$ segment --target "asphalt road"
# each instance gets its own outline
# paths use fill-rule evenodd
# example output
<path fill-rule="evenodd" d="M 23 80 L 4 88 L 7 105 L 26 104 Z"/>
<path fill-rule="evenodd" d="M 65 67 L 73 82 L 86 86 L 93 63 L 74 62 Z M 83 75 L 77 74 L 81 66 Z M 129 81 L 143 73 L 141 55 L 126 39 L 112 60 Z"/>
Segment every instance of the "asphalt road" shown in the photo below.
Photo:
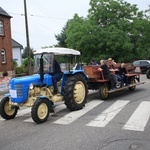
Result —
<path fill-rule="evenodd" d="M 109 100 L 105 101 L 100 100 L 97 92 L 93 91 L 89 94 L 86 106 L 80 111 L 71 112 L 67 109 L 63 103 L 57 103 L 55 109 L 56 113 L 50 116 L 47 122 L 39 125 L 35 124 L 32 120 L 30 114 L 30 109 L 23 108 L 19 112 L 16 118 L 8 121 L 4 120 L 0 117 L 0 150 L 28 150 L 26 149 L 35 150 L 150 150 L 150 118 L 149 120 L 150 112 L 150 80 L 146 79 L 146 78 L 143 74 L 141 80 L 147 82 L 144 84 L 136 87 L 135 91 L 131 91 L 125 90 L 117 93 L 111 94 Z"/>

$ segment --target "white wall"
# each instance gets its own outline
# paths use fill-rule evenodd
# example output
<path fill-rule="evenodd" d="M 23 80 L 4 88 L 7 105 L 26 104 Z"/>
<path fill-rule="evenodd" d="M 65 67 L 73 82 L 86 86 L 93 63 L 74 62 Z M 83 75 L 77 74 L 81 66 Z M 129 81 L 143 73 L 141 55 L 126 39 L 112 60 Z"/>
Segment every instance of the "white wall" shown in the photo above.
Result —
<path fill-rule="evenodd" d="M 22 60 L 21 49 L 19 48 L 14 48 L 12 49 L 13 55 L 13 61 L 14 59 L 17 63 L 19 67 L 20 66 L 22 65 Z"/>

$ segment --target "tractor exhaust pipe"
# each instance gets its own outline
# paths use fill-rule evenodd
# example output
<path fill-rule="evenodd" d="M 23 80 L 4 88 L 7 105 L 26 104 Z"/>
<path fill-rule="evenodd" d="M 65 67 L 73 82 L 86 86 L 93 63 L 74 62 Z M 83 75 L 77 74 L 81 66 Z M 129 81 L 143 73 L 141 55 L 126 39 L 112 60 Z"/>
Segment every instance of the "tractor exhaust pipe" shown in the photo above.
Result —
<path fill-rule="evenodd" d="M 43 64 L 43 55 L 42 53 L 40 60 L 40 79 L 41 83 L 43 83 L 44 77 Z"/>

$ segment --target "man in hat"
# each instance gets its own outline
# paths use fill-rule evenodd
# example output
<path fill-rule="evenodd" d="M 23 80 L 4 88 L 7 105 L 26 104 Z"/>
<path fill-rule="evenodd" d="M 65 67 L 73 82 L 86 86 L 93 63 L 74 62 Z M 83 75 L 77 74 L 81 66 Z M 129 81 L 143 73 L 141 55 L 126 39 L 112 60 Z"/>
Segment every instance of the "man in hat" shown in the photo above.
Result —
<path fill-rule="evenodd" d="M 109 68 L 112 69 L 116 68 L 115 67 L 116 63 L 112 58 L 108 58 L 108 59 L 110 62 Z M 114 71 L 115 71 L 116 70 L 114 70 Z"/>

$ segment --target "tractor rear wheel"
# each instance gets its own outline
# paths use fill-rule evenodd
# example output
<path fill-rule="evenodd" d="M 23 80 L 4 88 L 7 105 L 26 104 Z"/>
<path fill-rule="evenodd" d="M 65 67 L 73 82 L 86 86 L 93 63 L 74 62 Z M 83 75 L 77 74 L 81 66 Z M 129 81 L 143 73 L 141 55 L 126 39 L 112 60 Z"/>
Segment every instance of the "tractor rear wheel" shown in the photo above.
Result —
<path fill-rule="evenodd" d="M 70 109 L 72 111 L 81 109 L 85 106 L 87 94 L 87 84 L 84 76 L 80 74 L 77 74 L 79 75 L 75 75 L 68 78 L 70 79 L 68 79 L 64 88 L 64 98 L 65 104 L 69 110 Z"/>
<path fill-rule="evenodd" d="M 18 107 L 14 107 L 12 108 L 9 103 L 9 97 L 5 97 L 1 100 L 0 105 L 0 114 L 4 119 L 9 120 L 15 118 L 16 115 L 18 111 Z"/>
<path fill-rule="evenodd" d="M 103 85 L 99 87 L 99 95 L 102 100 L 107 100 L 109 96 L 109 93 L 106 92 L 109 90 L 109 86 L 107 84 L 103 84 Z"/>
<path fill-rule="evenodd" d="M 42 99 L 38 98 L 34 103 L 31 110 L 31 114 L 33 121 L 37 123 L 38 124 L 42 123 L 47 121 L 47 119 L 49 116 L 49 101 L 46 99 Z"/>

